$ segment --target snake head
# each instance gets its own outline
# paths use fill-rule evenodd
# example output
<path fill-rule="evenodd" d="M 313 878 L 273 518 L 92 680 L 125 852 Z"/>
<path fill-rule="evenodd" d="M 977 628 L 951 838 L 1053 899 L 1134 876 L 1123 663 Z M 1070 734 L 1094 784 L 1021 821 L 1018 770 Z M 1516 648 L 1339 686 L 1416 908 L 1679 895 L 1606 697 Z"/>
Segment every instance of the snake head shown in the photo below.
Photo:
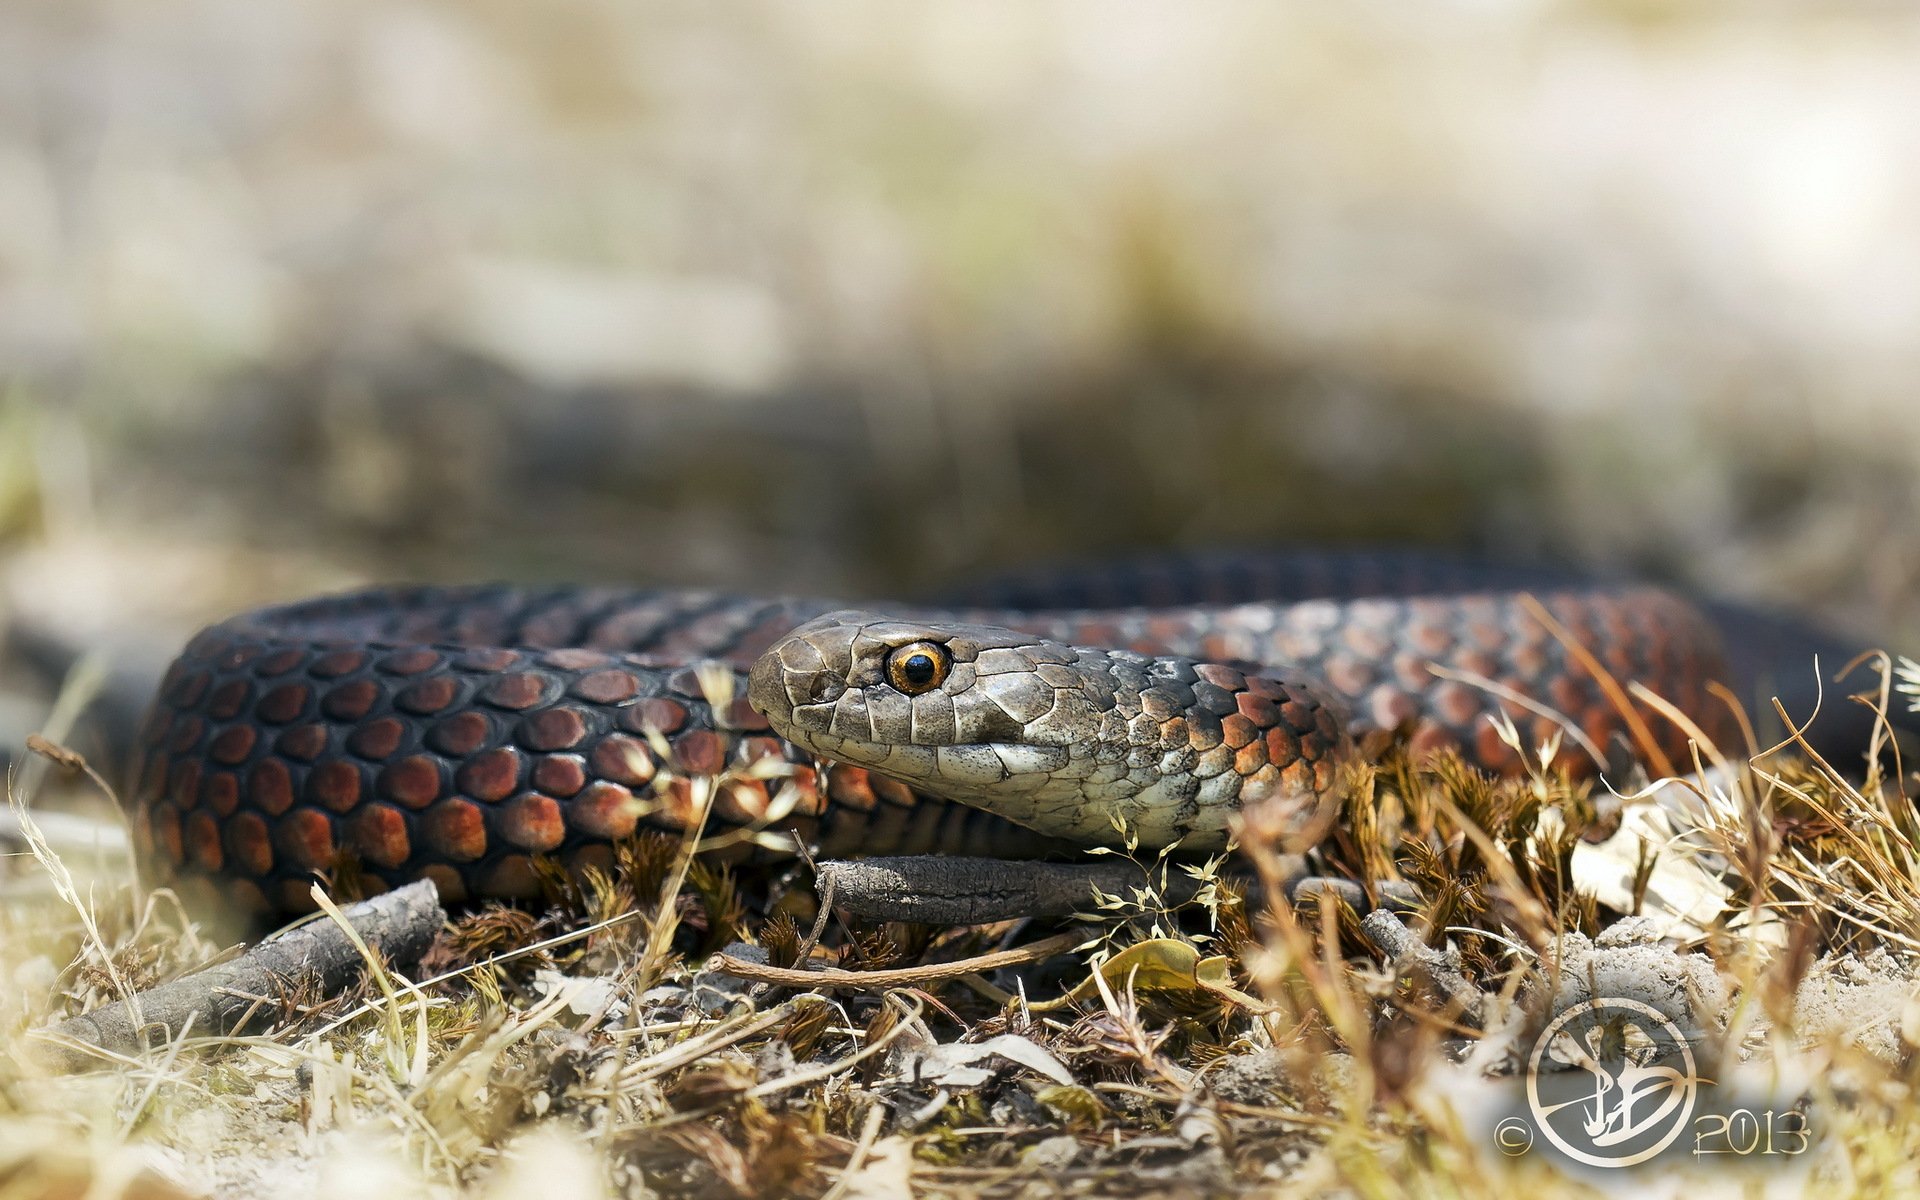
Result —
<path fill-rule="evenodd" d="M 751 669 L 748 697 L 781 736 L 820 757 L 864 766 L 923 792 L 980 807 L 1054 837 L 1090 844 L 1112 841 L 1119 826 L 1150 848 L 1176 843 L 1202 850 L 1225 845 L 1235 814 L 1248 802 L 1303 815 L 1284 823 L 1315 824 L 1329 806 L 1336 765 L 1348 749 L 1336 706 L 1308 685 L 1246 674 L 1238 668 L 1186 659 L 1076 646 L 997 626 L 909 621 L 844 610 L 806 622 L 769 648 Z"/>

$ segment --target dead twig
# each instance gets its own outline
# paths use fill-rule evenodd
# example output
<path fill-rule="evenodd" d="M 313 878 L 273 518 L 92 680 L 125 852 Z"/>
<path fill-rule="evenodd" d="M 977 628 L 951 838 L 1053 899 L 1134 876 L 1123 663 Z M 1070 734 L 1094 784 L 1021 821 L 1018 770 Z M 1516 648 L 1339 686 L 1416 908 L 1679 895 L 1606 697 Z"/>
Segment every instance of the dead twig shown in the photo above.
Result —
<path fill-rule="evenodd" d="M 1423 981 L 1458 1006 L 1463 1017 L 1476 1026 L 1483 1018 L 1486 1002 L 1485 994 L 1465 977 L 1457 962 L 1447 954 L 1428 946 L 1417 937 L 1392 913 L 1377 910 L 1361 920 L 1362 930 L 1385 954 L 1389 963 L 1397 972 Z"/>
<path fill-rule="evenodd" d="M 256 998 L 315 989 L 327 995 L 341 990 L 368 961 L 356 939 L 394 963 L 414 962 L 424 953 L 447 919 L 432 882 L 424 880 L 341 909 L 346 924 L 317 920 L 278 933 L 239 956 L 135 995 L 133 1004 L 120 1000 L 33 1034 L 42 1060 L 55 1070 L 76 1071 L 97 1065 L 109 1056 L 138 1054 L 153 1042 L 173 1041 L 190 1028 L 231 1033 L 261 1008 Z"/>
<path fill-rule="evenodd" d="M 1208 881 L 1178 871 L 1158 872 L 1126 859 L 1087 863 L 1058 863 L 931 855 L 823 862 L 817 868 L 824 904 L 837 904 L 844 911 L 869 920 L 914 922 L 935 925 L 980 924 L 1025 917 L 1057 917 L 1097 911 L 1101 896 L 1126 896 L 1140 889 L 1157 890 L 1161 903 L 1173 908 L 1193 901 Z M 1363 913 L 1369 906 L 1365 890 L 1356 883 L 1322 877 L 1296 876 L 1286 881 L 1290 897 L 1317 892 L 1339 895 Z M 1377 888 L 1384 904 L 1404 906 L 1419 899 L 1412 888 L 1384 880 Z"/>

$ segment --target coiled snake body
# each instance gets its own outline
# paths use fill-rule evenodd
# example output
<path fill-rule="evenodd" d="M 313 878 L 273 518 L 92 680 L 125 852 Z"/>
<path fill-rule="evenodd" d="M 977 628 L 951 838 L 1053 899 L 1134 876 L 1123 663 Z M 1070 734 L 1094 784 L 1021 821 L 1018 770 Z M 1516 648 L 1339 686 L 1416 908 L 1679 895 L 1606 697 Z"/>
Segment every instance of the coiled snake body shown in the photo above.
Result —
<path fill-rule="evenodd" d="M 700 813 L 737 855 L 777 852 L 782 838 L 803 838 L 824 855 L 942 853 L 1021 857 L 1118 836 L 1115 817 L 1146 845 L 1219 846 L 1241 807 L 1256 804 L 1311 837 L 1353 734 L 1406 728 L 1417 749 L 1451 744 L 1492 771 L 1518 771 L 1520 759 L 1487 716 L 1504 713 L 1529 745 L 1559 734 L 1574 770 L 1585 770 L 1633 724 L 1676 764 L 1688 761 L 1686 728 L 1613 689 L 1641 683 L 1719 743 L 1738 744 L 1738 727 L 1710 684 L 1743 681 L 1729 668 L 1714 621 L 1693 605 L 1657 588 L 1576 585 L 1550 574 L 1493 571 L 1416 556 L 1323 554 L 1205 559 L 1007 586 L 946 610 L 889 607 L 881 616 L 814 602 L 609 588 L 397 588 L 347 594 L 246 614 L 200 633 L 169 671 L 144 728 L 128 803 L 137 846 L 161 878 L 201 877 L 256 912 L 303 910 L 312 878 L 351 860 L 373 888 L 431 876 L 450 900 L 537 893 L 536 855 L 574 867 L 611 862 L 613 845 L 641 828 L 682 829 Z"/>

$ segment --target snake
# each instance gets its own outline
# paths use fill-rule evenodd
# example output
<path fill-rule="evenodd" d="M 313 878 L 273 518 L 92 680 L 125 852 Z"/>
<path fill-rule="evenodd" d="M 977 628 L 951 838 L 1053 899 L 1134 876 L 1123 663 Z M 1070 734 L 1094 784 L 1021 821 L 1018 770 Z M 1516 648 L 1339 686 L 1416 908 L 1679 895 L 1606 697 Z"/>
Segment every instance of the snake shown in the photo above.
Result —
<path fill-rule="evenodd" d="M 450 903 L 539 896 L 545 867 L 609 870 L 624 839 L 696 829 L 713 858 L 740 862 L 817 855 L 932 854 L 1032 858 L 1105 845 L 1213 851 L 1249 822 L 1302 847 L 1325 835 L 1343 772 L 1367 741 L 1400 736 L 1416 755 L 1451 750 L 1489 773 L 1520 775 L 1530 747 L 1552 747 L 1571 776 L 1595 775 L 1619 747 L 1668 765 L 1689 763 L 1699 744 L 1744 745 L 1732 699 L 1764 678 L 1806 677 L 1821 642 L 1798 625 L 1702 604 L 1666 588 L 1401 552 L 1294 551 L 1182 556 L 1096 568 L 1033 573 L 973 588 L 940 605 L 862 604 L 681 589 L 496 585 L 375 587 L 251 611 L 202 630 L 173 662 L 141 727 L 125 803 L 138 858 L 154 881 L 211 891 L 218 902 L 262 916 L 310 910 L 313 882 L 351 875 L 366 892 L 431 878 Z"/>

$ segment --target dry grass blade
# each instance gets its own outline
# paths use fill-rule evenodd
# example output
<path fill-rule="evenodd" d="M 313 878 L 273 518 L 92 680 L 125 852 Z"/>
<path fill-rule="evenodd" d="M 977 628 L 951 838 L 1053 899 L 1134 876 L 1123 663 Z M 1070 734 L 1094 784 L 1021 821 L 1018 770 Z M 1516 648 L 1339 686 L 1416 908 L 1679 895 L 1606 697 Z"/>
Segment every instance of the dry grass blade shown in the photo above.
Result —
<path fill-rule="evenodd" d="M 1597 657 L 1557 619 L 1537 597 L 1531 594 L 1522 594 L 1522 606 L 1558 640 L 1569 657 L 1575 660 L 1591 676 L 1628 727 L 1640 757 L 1661 775 L 1672 776 L 1676 771 L 1622 685 Z"/>
<path fill-rule="evenodd" d="M 717 954 L 709 961 L 719 969 L 743 979 L 786 986 L 834 989 L 886 990 L 951 980 L 975 973 L 1044 960 L 1077 947 L 1084 940 L 1078 933 L 1066 933 L 1013 950 L 997 952 L 947 963 L 866 971 L 826 968 L 815 970 L 775 967 L 743 960 L 727 954 Z"/>

